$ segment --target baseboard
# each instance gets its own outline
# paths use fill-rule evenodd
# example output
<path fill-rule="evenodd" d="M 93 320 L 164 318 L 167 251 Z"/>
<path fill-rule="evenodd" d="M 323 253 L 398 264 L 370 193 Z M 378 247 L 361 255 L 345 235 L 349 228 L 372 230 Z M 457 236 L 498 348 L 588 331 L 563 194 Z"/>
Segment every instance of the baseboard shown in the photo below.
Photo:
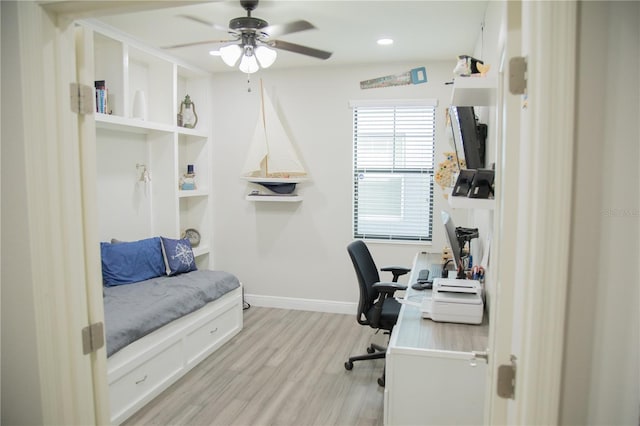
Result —
<path fill-rule="evenodd" d="M 280 297 L 249 294 L 244 294 L 245 301 L 254 306 L 309 311 L 347 314 L 352 315 L 356 315 L 357 309 L 357 303 L 323 300 Z"/>

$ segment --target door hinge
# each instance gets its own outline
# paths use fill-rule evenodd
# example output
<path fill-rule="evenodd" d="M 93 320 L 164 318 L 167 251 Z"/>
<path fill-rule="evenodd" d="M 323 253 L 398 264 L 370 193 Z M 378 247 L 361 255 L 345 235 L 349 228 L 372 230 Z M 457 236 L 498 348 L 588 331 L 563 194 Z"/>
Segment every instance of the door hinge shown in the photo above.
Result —
<path fill-rule="evenodd" d="M 70 98 L 71 110 L 72 112 L 86 115 L 92 114 L 94 110 L 93 102 L 94 96 L 94 90 L 91 86 L 78 84 L 79 83 L 70 83 Z"/>
<path fill-rule="evenodd" d="M 90 325 L 82 329 L 82 338 L 83 354 L 88 354 L 96 351 L 104 346 L 104 326 L 102 322 L 98 322 Z"/>
<path fill-rule="evenodd" d="M 511 365 L 501 365 L 498 367 L 497 382 L 497 394 L 501 397 L 507 399 L 515 399 L 515 391 L 516 369 L 516 359 L 515 355 L 510 355 Z"/>
<path fill-rule="evenodd" d="M 519 95 L 524 94 L 527 88 L 527 62 L 525 57 L 512 57 L 509 62 L 509 90 L 511 94 Z"/>

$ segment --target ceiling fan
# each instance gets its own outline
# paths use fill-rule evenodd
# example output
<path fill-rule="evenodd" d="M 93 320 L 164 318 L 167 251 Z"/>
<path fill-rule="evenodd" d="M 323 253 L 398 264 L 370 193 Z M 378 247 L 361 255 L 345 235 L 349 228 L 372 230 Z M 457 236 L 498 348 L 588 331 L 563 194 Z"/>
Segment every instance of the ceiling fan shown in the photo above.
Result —
<path fill-rule="evenodd" d="M 211 40 L 166 46 L 165 48 L 169 49 L 208 44 L 224 44 L 219 50 L 224 63 L 233 67 L 242 56 L 239 67 L 241 71 L 249 73 L 257 71 L 260 67 L 266 68 L 272 65 L 276 58 L 277 54 L 272 48 L 288 51 L 313 57 L 324 60 L 328 59 L 333 53 L 330 52 L 281 40 L 273 39 L 275 37 L 316 28 L 313 24 L 305 20 L 299 20 L 283 24 L 269 25 L 267 21 L 252 16 L 251 12 L 258 6 L 258 0 L 241 0 L 240 4 L 247 11 L 247 16 L 234 18 L 229 23 L 228 28 L 208 21 L 199 17 L 188 15 L 180 15 L 185 18 L 208 26 L 218 30 L 228 32 L 232 38 L 228 40 Z"/>

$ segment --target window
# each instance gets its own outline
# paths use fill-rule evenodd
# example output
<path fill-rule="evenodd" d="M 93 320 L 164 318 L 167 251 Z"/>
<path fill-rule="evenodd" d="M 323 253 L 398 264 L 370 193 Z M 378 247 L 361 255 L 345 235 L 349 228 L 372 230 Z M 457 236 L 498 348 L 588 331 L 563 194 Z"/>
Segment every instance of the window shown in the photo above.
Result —
<path fill-rule="evenodd" d="M 435 125 L 435 100 L 383 103 L 353 103 L 354 143 L 354 163 L 353 186 L 354 190 L 353 219 L 354 237 L 375 239 L 432 241 Z"/>

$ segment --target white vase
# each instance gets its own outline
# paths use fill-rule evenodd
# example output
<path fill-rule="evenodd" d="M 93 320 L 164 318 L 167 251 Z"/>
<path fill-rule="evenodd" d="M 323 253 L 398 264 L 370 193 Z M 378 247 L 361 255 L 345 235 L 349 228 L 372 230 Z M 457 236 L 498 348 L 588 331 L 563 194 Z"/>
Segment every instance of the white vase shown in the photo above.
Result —
<path fill-rule="evenodd" d="M 143 120 L 147 120 L 147 111 L 146 100 L 145 96 L 144 91 L 140 90 L 136 90 L 133 100 L 132 111 L 132 118 L 135 118 Z"/>

